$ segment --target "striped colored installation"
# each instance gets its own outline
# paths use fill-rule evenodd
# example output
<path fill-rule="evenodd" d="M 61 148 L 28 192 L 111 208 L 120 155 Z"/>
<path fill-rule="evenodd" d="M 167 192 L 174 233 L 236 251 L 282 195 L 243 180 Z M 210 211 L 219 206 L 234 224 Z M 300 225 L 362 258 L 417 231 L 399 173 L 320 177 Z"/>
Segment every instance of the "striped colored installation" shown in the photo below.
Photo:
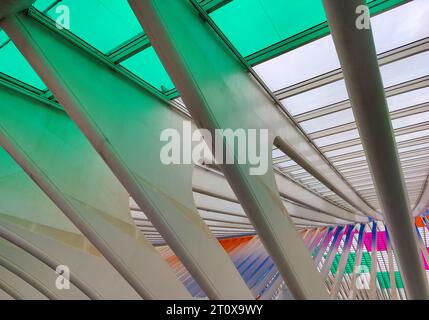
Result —
<path fill-rule="evenodd" d="M 282 280 L 273 262 L 257 236 L 251 235 L 232 238 L 220 239 L 219 242 L 231 258 L 236 267 L 256 298 L 263 298 L 268 299 L 273 297 L 273 292 L 280 290 L 282 284 Z M 313 254 L 313 258 L 316 258 L 318 250 L 325 252 L 319 256 L 327 258 L 327 253 L 328 245 L 332 240 L 336 233 L 340 240 L 345 234 L 347 228 L 342 228 L 325 227 L 318 229 L 302 230 L 300 233 L 309 249 Z M 156 247 L 194 297 L 201 298 L 207 297 L 186 269 L 168 246 L 161 246 Z M 363 236 L 364 250 L 361 264 L 371 270 L 371 257 L 370 253 L 372 249 L 372 232 L 366 232 Z M 377 241 L 376 248 L 377 252 L 387 252 L 387 244 L 386 231 L 377 231 Z M 390 281 L 389 272 L 378 271 L 377 278 L 379 284 L 382 289 L 390 289 Z M 350 252 L 348 256 L 344 274 L 352 274 L 356 256 L 356 252 Z M 334 277 L 337 271 L 341 255 L 335 247 L 336 252 L 330 270 Z M 395 270 L 396 288 L 403 288 L 403 285 L 400 273 Z M 416 220 L 416 227 L 427 227 L 424 220 L 419 216 Z M 425 268 L 429 271 L 429 265 L 425 262 Z M 358 232 L 357 228 L 352 232 L 356 235 Z"/>
<path fill-rule="evenodd" d="M 385 231 L 377 231 L 377 251 L 387 251 L 387 246 L 386 235 Z M 368 232 L 364 234 L 364 245 L 368 252 L 371 252 L 372 248 L 371 246 L 372 242 L 372 236 L 371 232 Z"/>
<path fill-rule="evenodd" d="M 377 272 L 377 279 L 381 288 L 386 289 L 390 288 L 390 281 L 388 272 Z M 347 274 L 353 274 L 353 268 L 356 255 L 354 252 L 349 254 L 346 266 L 344 273 Z M 363 252 L 361 265 L 366 266 L 371 271 L 371 257 L 369 252 Z M 331 272 L 335 277 L 337 270 L 341 255 L 340 254 L 336 254 L 334 261 L 331 267 Z M 403 288 L 402 280 L 399 272 L 395 271 L 396 284 L 397 288 Z"/>
<path fill-rule="evenodd" d="M 257 299 L 267 288 L 267 284 L 272 283 L 278 273 L 273 261 L 264 248 L 258 237 L 254 236 L 244 236 L 235 238 L 221 239 L 218 241 L 229 255 L 243 278 Z M 204 293 L 180 261 L 174 254 L 172 250 L 167 246 L 158 246 L 158 250 L 190 292 L 194 297 L 201 298 L 205 297 Z"/>
<path fill-rule="evenodd" d="M 361 264 L 371 270 L 371 257 L 370 253 L 372 250 L 372 232 L 365 232 L 363 241 L 366 251 L 363 252 Z M 377 231 L 376 244 L 376 248 L 377 252 L 387 252 L 387 242 L 386 231 Z M 378 271 L 377 274 L 377 279 L 379 284 L 382 289 L 387 289 L 391 288 L 389 274 L 387 271 L 383 272 Z M 344 274 L 352 274 L 353 270 L 356 253 L 350 252 L 348 258 Z M 341 257 L 341 254 L 337 253 L 331 266 L 330 270 L 335 277 Z M 417 217 L 415 221 L 417 228 L 425 228 L 429 231 L 427 222 L 427 218 Z M 402 278 L 399 271 L 394 271 L 397 288 L 403 288 Z M 429 265 L 422 252 L 422 258 L 424 262 L 425 270 L 429 270 Z M 327 258 L 326 252 L 323 256 Z M 416 229 L 418 233 L 420 229 Z M 355 234 L 359 231 L 355 230 Z M 425 249 L 429 252 L 429 248 Z"/>
<path fill-rule="evenodd" d="M 202 290 L 197 283 L 190 274 L 170 248 L 171 247 L 165 246 L 156 247 L 160 253 L 164 258 L 173 270 L 177 276 L 182 282 L 191 294 L 194 297 L 198 298 L 202 298 L 206 297 L 205 293 Z"/>

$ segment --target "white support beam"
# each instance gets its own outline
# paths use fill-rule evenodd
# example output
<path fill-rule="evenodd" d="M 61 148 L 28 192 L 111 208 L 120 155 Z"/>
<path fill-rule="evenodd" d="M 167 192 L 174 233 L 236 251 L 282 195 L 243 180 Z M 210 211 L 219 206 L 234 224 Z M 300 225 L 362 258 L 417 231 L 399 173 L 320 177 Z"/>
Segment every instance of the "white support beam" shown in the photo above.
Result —
<path fill-rule="evenodd" d="M 362 223 L 368 220 L 364 217 L 360 216 L 345 210 L 335 205 L 323 198 L 311 192 L 292 180 L 276 172 L 275 175 L 275 181 L 280 195 L 288 199 L 306 206 L 312 211 L 323 213 L 333 218 L 326 221 L 332 221 L 332 224 L 345 224 L 345 221 Z M 237 201 L 235 194 L 225 178 L 220 172 L 196 166 L 193 173 L 193 190 L 205 194 L 232 201 Z M 287 202 L 283 202 L 287 209 L 292 210 L 298 214 L 295 217 L 307 218 L 303 211 L 303 216 L 299 215 L 299 211 L 292 208 Z"/>
<path fill-rule="evenodd" d="M 7 19 L 2 23 L 5 30 L 16 45 L 50 89 L 99 154 L 143 210 L 157 229 L 208 296 L 214 299 L 253 299 L 252 295 L 228 256 L 200 217 L 193 201 L 191 180 L 193 165 L 167 166 L 160 162 L 160 151 L 166 142 L 160 141 L 160 133 L 167 128 L 174 128 L 182 133 L 183 119 L 178 113 L 173 112 L 167 103 L 148 91 L 143 90 L 121 75 L 105 65 L 81 48 L 70 44 L 54 26 L 44 26 L 30 17 L 21 14 Z M 162 281 L 165 285 L 178 282 L 170 278 Z M 152 271 L 147 270 L 145 274 L 148 278 L 158 268 L 153 266 Z M 78 63 L 80 68 L 74 67 Z M 142 137 L 141 141 L 135 137 Z"/>
<path fill-rule="evenodd" d="M 91 299 L 139 299 L 139 295 L 130 286 L 73 225 L 55 205 L 2 148 L 0 148 L 0 237 L 14 244 L 35 257 L 49 266 L 55 271 L 58 265 L 67 265 L 72 271 L 70 281 Z M 109 282 L 105 282 L 105 278 L 109 278 Z M 92 276 L 97 273 L 97 277 Z"/>
<path fill-rule="evenodd" d="M 18 300 L 47 300 L 48 298 L 36 289 L 14 273 L 3 267 L 0 267 L 0 288 L 9 293 L 9 295 L 13 297 Z M 0 301 L 2 298 L 0 295 Z"/>
<path fill-rule="evenodd" d="M 0 88 L 0 100 L 4 102 L 0 111 L 0 145 L 4 147 L 12 157 L 70 220 L 94 245 L 139 294 L 142 298 L 190 298 L 188 292 L 156 250 L 141 234 L 130 217 L 128 204 L 129 196 L 105 164 L 78 129 L 63 111 L 54 109 L 8 88 Z"/>
<path fill-rule="evenodd" d="M 46 265 L 24 251 L 4 240 L 0 238 L 0 265 L 16 275 L 33 287 L 48 298 L 55 300 L 59 299 L 63 300 L 86 300 L 89 298 L 84 294 L 71 283 L 69 289 L 65 290 L 61 290 L 56 287 L 56 282 L 58 274 L 56 273 Z"/>
<path fill-rule="evenodd" d="M 330 296 L 331 299 L 336 300 L 338 296 L 340 290 L 344 275 L 349 256 L 350 250 L 353 242 L 354 234 L 355 227 L 350 225 L 348 227 L 340 260 L 337 267 L 335 279 L 331 289 Z"/>
<path fill-rule="evenodd" d="M 369 12 L 364 0 L 350 0 L 346 1 L 332 0 L 323 0 L 326 15 L 343 73 L 353 112 L 372 175 L 378 199 L 398 257 L 398 261 L 407 295 L 411 299 L 429 299 L 429 289 L 418 247 L 418 243 L 414 228 L 413 218 L 410 211 L 407 192 L 404 182 L 383 85 L 377 58 L 374 41 L 369 19 Z M 356 13 L 359 8 L 364 9 L 363 16 Z M 362 18 L 367 25 L 358 27 Z"/>
<path fill-rule="evenodd" d="M 208 129 L 213 133 L 216 128 L 227 129 L 269 129 L 271 142 L 275 139 L 278 146 L 308 171 L 367 214 L 375 214 L 329 165 L 299 131 L 272 102 L 256 83 L 244 72 L 242 66 L 201 18 L 198 11 L 187 1 L 170 1 L 167 7 L 160 1 L 153 1 L 129 1 L 165 67 L 181 95 L 197 125 Z M 252 176 L 248 174 L 250 165 L 222 165 L 223 171 L 247 214 L 251 220 L 289 287 L 296 298 L 327 298 L 327 292 L 310 258 L 308 251 L 294 229 L 281 203 L 273 172 L 260 176 Z M 226 152 L 233 153 L 233 146 L 226 146 Z M 176 19 L 178 14 L 182 19 Z"/>

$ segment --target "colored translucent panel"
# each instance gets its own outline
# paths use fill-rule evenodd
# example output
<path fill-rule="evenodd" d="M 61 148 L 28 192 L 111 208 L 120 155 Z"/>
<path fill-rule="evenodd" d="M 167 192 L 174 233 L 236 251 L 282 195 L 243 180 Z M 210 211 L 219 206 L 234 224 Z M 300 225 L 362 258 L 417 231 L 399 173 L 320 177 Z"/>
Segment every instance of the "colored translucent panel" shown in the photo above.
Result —
<path fill-rule="evenodd" d="M 387 244 L 385 231 L 378 231 L 377 234 L 377 245 L 376 250 L 379 251 L 386 251 L 387 249 Z M 368 233 L 365 233 L 364 240 L 364 244 L 367 250 L 370 251 L 372 250 L 372 235 L 369 231 Z"/>
<path fill-rule="evenodd" d="M 47 12 L 46 14 L 55 21 L 63 13 L 62 6 L 67 6 L 70 14 L 70 31 L 78 36 L 102 52 L 107 53 L 131 38 L 143 32 L 139 23 L 127 1 L 119 0 L 63 0 Z"/>
<path fill-rule="evenodd" d="M 325 21 L 326 19 L 321 1 L 307 0 L 234 0 L 211 14 L 211 16 L 216 23 L 240 52 L 244 57 L 253 53 Z"/>
<path fill-rule="evenodd" d="M 42 90 L 46 89 L 45 85 L 32 68 L 19 51 L 11 41 L 5 43 L 8 39 L 4 32 L 0 30 L 0 43 L 4 45 L 0 50 L 0 72 L 19 80 L 36 88 Z"/>
<path fill-rule="evenodd" d="M 155 50 L 151 47 L 146 49 L 126 60 L 121 63 L 121 65 L 156 88 L 161 91 L 166 91 L 170 90 L 174 88 L 174 86 L 168 75 L 156 54 Z"/>
<path fill-rule="evenodd" d="M 58 1 L 55 0 L 37 0 L 33 5 L 35 8 L 42 12 L 46 10 L 52 6 L 52 5 Z"/>
<path fill-rule="evenodd" d="M 353 273 L 354 264 L 355 258 L 356 257 L 355 253 L 349 253 L 347 261 L 344 272 L 345 274 L 349 274 Z M 331 267 L 331 271 L 334 276 L 336 276 L 336 274 L 341 257 L 341 254 L 336 254 L 333 262 Z"/>
<path fill-rule="evenodd" d="M 387 289 L 391 288 L 390 281 L 390 277 L 389 272 L 377 272 L 377 279 L 379 284 L 382 289 Z M 399 272 L 397 271 L 395 271 L 395 275 L 396 285 L 397 288 L 403 288 L 402 278 L 401 277 Z"/>

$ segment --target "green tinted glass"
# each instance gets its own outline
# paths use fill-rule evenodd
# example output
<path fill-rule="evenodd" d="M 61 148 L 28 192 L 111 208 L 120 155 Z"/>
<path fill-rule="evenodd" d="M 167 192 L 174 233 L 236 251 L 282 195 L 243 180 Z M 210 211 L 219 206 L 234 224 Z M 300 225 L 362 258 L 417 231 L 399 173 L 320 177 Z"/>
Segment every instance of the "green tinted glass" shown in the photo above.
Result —
<path fill-rule="evenodd" d="M 211 14 L 212 18 L 244 57 L 282 40 L 305 30 L 326 20 L 323 8 L 321 1 L 311 0 L 234 0 Z"/>
<path fill-rule="evenodd" d="M 58 18 L 65 12 L 61 6 L 67 6 L 69 11 L 70 23 L 70 31 L 72 32 L 102 52 L 107 53 L 131 38 L 143 32 L 139 23 L 127 1 L 123 0 L 63 0 L 47 12 L 48 16 L 55 21 Z"/>
<path fill-rule="evenodd" d="M 38 89 L 43 90 L 47 89 L 45 85 L 32 68 L 12 42 L 11 42 L 3 31 L 0 31 L 0 46 L 3 46 L 0 50 L 0 72 L 6 74 L 11 77 L 15 78 Z"/>
<path fill-rule="evenodd" d="M 314 31 L 309 35 L 304 36 L 294 44 L 280 46 L 276 55 L 322 36 L 326 35 L 330 32 L 327 24 L 322 1 L 318 0 L 234 0 L 210 14 L 212 18 L 223 32 L 243 56 L 248 56 L 303 32 L 311 29 Z M 367 0 L 372 15 L 383 11 L 399 4 L 404 3 L 404 0 Z M 318 26 L 317 30 L 313 28 Z"/>
<path fill-rule="evenodd" d="M 170 90 L 174 88 L 174 86 L 163 66 L 160 61 L 155 51 L 151 46 L 121 63 L 121 65 L 159 90 L 163 92 Z"/>
<path fill-rule="evenodd" d="M 377 272 L 377 279 L 379 284 L 381 288 L 390 288 L 390 277 L 388 272 Z M 346 274 L 351 274 L 354 272 L 356 253 L 350 253 L 348 258 L 344 272 Z M 369 252 L 363 252 L 361 265 L 366 267 L 371 271 L 371 258 Z M 331 267 L 331 271 L 334 276 L 336 276 L 336 272 L 341 258 L 341 254 L 336 254 L 333 262 Z M 395 274 L 396 284 L 397 288 L 403 288 L 402 278 L 399 272 L 395 270 Z"/>
<path fill-rule="evenodd" d="M 51 6 L 58 1 L 55 0 L 38 0 L 32 5 L 40 11 L 44 11 L 51 7 Z"/>

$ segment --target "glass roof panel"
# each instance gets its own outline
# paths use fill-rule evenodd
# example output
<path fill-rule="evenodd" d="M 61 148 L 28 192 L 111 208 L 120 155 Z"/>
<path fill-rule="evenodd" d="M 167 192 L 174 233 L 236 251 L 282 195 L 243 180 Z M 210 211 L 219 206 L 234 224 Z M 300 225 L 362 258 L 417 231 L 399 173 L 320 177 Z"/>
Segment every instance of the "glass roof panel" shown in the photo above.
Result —
<path fill-rule="evenodd" d="M 340 66 L 332 39 L 333 38 L 329 35 L 320 39 L 288 52 L 258 65 L 254 67 L 255 70 L 267 84 L 273 92 L 275 91 L 339 68 Z M 429 2 L 422 0 L 408 3 L 371 18 L 372 28 L 378 54 L 406 44 L 429 36 L 429 22 L 426 17 L 429 10 Z"/>
<path fill-rule="evenodd" d="M 0 30 L 0 46 L 2 46 L 0 50 L 0 72 L 19 80 L 36 88 L 41 90 L 45 90 L 46 86 L 38 76 L 27 61 L 22 55 L 13 43 L 14 42 L 10 41 L 4 31 Z"/>
<path fill-rule="evenodd" d="M 325 152 L 325 155 L 330 158 L 331 157 L 333 157 L 350 153 L 352 152 L 361 151 L 363 150 L 363 146 L 360 144 L 358 145 L 356 145 L 348 147 Z"/>
<path fill-rule="evenodd" d="M 217 10 L 211 13 L 211 17 L 244 57 L 282 40 L 323 22 L 326 20 L 323 8 L 321 1 L 307 0 L 234 0 Z"/>
<path fill-rule="evenodd" d="M 429 136 L 429 129 L 425 130 L 423 130 L 402 135 L 396 136 L 396 142 L 400 142 L 414 139 L 422 137 Z"/>
<path fill-rule="evenodd" d="M 340 64 L 336 53 L 332 37 L 329 35 L 319 40 L 315 41 L 267 61 L 254 67 L 254 69 L 266 83 L 273 92 L 286 87 L 303 81 L 335 69 L 339 68 Z"/>
<path fill-rule="evenodd" d="M 338 81 L 292 96 L 282 100 L 282 103 L 292 115 L 296 115 L 320 108 L 331 104 L 340 102 L 348 99 L 348 95 L 344 80 L 338 80 Z M 424 52 L 382 66 L 380 70 L 383 80 L 385 88 L 424 76 L 429 75 L 429 52 Z M 421 95 L 414 99 L 426 99 Z M 395 104 L 399 102 L 395 98 L 391 98 Z"/>
<path fill-rule="evenodd" d="M 421 113 L 408 116 L 392 120 L 392 125 L 394 129 L 401 128 L 407 126 L 414 125 L 418 123 L 429 121 L 429 112 L 423 112 L 425 113 Z"/>
<path fill-rule="evenodd" d="M 322 147 L 333 144 L 354 139 L 359 138 L 359 134 L 357 129 L 352 129 L 354 130 L 351 130 L 335 134 L 320 138 L 316 139 L 314 139 L 315 144 L 319 147 Z"/>
<path fill-rule="evenodd" d="M 333 113 L 320 117 L 306 121 L 303 121 L 301 124 L 302 128 L 308 133 L 312 133 L 336 126 L 352 122 L 354 121 L 354 117 L 351 108 Z"/>
<path fill-rule="evenodd" d="M 56 0 L 37 0 L 33 5 L 35 8 L 42 12 L 43 12 L 49 8 L 58 1 Z"/>
<path fill-rule="evenodd" d="M 427 18 L 429 14 L 429 1 L 425 0 L 414 0 L 372 18 L 371 21 L 376 47 L 378 53 L 384 52 L 404 45 L 423 38 L 429 37 L 429 21 Z"/>
<path fill-rule="evenodd" d="M 398 149 L 399 154 L 400 153 L 410 151 L 421 149 L 429 147 L 429 143 L 424 143 L 422 144 L 401 148 Z"/>
<path fill-rule="evenodd" d="M 411 91 L 401 94 L 389 97 L 387 99 L 388 104 L 390 112 L 427 102 L 429 102 L 429 87 L 423 88 Z"/>
<path fill-rule="evenodd" d="M 143 32 L 139 23 L 127 1 L 121 0 L 62 0 L 46 13 L 51 19 L 56 20 L 61 13 L 56 13 L 56 8 L 61 5 L 65 5 L 69 7 L 70 13 L 70 31 L 102 52 L 106 53 L 120 45 L 124 42 Z"/>
<path fill-rule="evenodd" d="M 272 157 L 273 159 L 284 156 L 286 155 L 280 150 L 276 148 L 277 149 L 273 149 L 272 153 Z"/>
<path fill-rule="evenodd" d="M 383 80 L 384 88 L 394 85 L 418 78 L 424 76 L 429 75 L 429 51 L 417 54 L 404 59 L 399 60 L 389 64 L 381 66 L 380 70 Z"/>
<path fill-rule="evenodd" d="M 173 89 L 174 85 L 159 59 L 153 47 L 150 47 L 124 61 L 120 64 L 124 67 L 156 88 L 161 91 L 167 91 Z"/>
<path fill-rule="evenodd" d="M 338 166 L 347 164 L 351 164 L 359 161 L 366 161 L 366 157 L 364 156 L 360 156 L 362 157 L 359 157 L 351 159 L 342 160 L 337 162 L 334 162 L 334 164 Z"/>
<path fill-rule="evenodd" d="M 326 106 L 334 103 L 348 99 L 348 95 L 344 80 L 341 80 L 310 90 L 304 92 L 287 98 L 281 101 L 286 108 L 292 115 L 296 115 L 300 114 Z"/>

